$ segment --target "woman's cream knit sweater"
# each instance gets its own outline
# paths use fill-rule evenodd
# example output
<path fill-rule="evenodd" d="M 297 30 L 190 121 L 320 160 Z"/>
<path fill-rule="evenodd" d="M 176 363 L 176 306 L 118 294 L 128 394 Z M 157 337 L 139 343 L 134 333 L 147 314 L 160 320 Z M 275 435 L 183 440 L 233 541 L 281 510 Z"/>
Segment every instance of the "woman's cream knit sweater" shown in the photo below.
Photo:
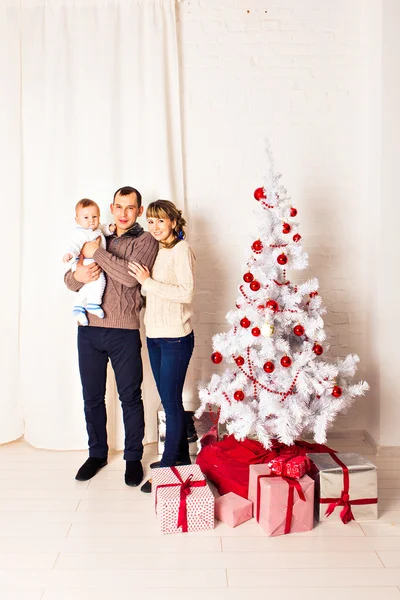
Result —
<path fill-rule="evenodd" d="M 142 290 L 146 297 L 146 307 L 144 320 L 147 338 L 155 338 L 170 337 L 174 338 L 188 335 L 192 330 L 191 318 L 192 314 L 191 302 L 193 297 L 195 274 L 195 256 L 186 241 L 182 240 L 171 249 L 161 248 L 158 254 L 150 277 L 142 284 Z"/>

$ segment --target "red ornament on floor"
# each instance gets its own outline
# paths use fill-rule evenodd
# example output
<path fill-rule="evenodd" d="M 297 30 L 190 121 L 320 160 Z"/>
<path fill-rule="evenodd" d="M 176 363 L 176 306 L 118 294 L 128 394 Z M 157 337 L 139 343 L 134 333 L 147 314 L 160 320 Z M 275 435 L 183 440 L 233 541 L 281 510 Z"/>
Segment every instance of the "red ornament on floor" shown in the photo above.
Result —
<path fill-rule="evenodd" d="M 315 343 L 313 347 L 313 352 L 317 355 L 322 355 L 323 351 L 323 347 L 319 344 Z"/>
<path fill-rule="evenodd" d="M 238 356 L 235 360 L 236 364 L 239 366 L 243 366 L 245 362 L 244 358 L 242 356 Z"/>
<path fill-rule="evenodd" d="M 250 321 L 246 318 L 248 317 L 245 317 L 240 320 L 240 325 L 244 328 L 248 328 L 250 325 Z"/>
<path fill-rule="evenodd" d="M 292 207 L 291 206 L 290 212 L 290 216 L 292 217 L 296 217 L 298 212 L 296 208 Z"/>
<path fill-rule="evenodd" d="M 258 327 L 254 327 L 251 332 L 253 336 L 257 337 L 260 336 L 261 331 L 260 330 Z"/>
<path fill-rule="evenodd" d="M 268 302 L 266 304 L 266 308 L 273 311 L 273 312 L 277 312 L 279 310 L 279 306 L 277 302 L 274 300 L 268 300 Z"/>
<path fill-rule="evenodd" d="M 252 247 L 253 251 L 257 253 L 259 253 L 261 252 L 263 248 L 263 244 L 262 244 L 261 240 L 257 240 L 253 242 Z"/>
<path fill-rule="evenodd" d="M 250 283 L 250 289 L 255 292 L 259 290 L 261 286 L 259 282 L 256 280 L 255 280 Z"/>
<path fill-rule="evenodd" d="M 234 399 L 237 401 L 243 401 L 244 397 L 245 397 L 243 392 L 242 390 L 238 390 L 234 392 Z"/>
<path fill-rule="evenodd" d="M 264 371 L 267 373 L 271 373 L 275 370 L 275 366 L 273 362 L 271 361 L 267 361 L 263 366 Z"/>
<path fill-rule="evenodd" d="M 338 386 L 334 386 L 333 390 L 332 391 L 332 395 L 337 398 L 339 398 L 342 394 L 342 389 Z"/>
<path fill-rule="evenodd" d="M 286 368 L 290 367 L 292 363 L 292 359 L 288 356 L 283 356 L 280 361 L 282 366 Z"/>
<path fill-rule="evenodd" d="M 277 262 L 281 265 L 283 265 L 287 264 L 288 260 L 287 256 L 283 253 L 277 257 Z"/>
<path fill-rule="evenodd" d="M 246 283 L 251 283 L 254 279 L 254 275 L 253 277 L 252 273 L 249 272 L 244 274 L 243 279 Z"/>
<path fill-rule="evenodd" d="M 257 188 L 254 192 L 254 198 L 258 201 L 262 199 L 266 199 L 266 195 L 263 188 L 261 187 L 259 188 Z"/>
<path fill-rule="evenodd" d="M 296 336 L 302 336 L 304 334 L 305 330 L 303 326 L 299 324 L 294 327 L 293 331 Z"/>
<path fill-rule="evenodd" d="M 291 229 L 291 226 L 287 223 L 283 223 L 283 227 L 282 232 L 283 234 L 287 234 L 290 233 Z"/>
<path fill-rule="evenodd" d="M 301 237 L 299 234 L 295 234 L 293 237 L 293 241 L 297 243 L 298 242 L 300 241 Z"/>
<path fill-rule="evenodd" d="M 222 362 L 223 358 L 222 354 L 218 352 L 214 352 L 211 356 L 211 359 L 214 364 L 219 364 Z"/>

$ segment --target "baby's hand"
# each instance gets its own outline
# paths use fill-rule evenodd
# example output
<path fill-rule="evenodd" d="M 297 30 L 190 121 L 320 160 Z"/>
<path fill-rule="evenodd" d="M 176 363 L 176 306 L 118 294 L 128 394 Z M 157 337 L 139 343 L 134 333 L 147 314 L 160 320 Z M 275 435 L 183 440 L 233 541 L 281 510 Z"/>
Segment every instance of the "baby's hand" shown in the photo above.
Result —
<path fill-rule="evenodd" d="M 111 224 L 110 223 L 109 228 L 110 233 L 114 233 L 116 230 L 116 226 L 115 224 Z"/>
<path fill-rule="evenodd" d="M 63 257 L 63 259 L 62 259 L 64 263 L 66 263 L 70 261 L 73 257 L 74 256 L 70 253 L 66 253 Z"/>

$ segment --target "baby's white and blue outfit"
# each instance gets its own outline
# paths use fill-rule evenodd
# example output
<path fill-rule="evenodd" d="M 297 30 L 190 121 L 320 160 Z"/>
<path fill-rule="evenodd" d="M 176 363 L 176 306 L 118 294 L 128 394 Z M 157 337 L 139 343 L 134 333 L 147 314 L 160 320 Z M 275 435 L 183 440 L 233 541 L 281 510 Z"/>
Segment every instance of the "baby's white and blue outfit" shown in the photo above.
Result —
<path fill-rule="evenodd" d="M 106 278 L 102 270 L 98 279 L 83 285 L 76 295 L 76 301 L 72 313 L 81 325 L 88 325 L 88 321 L 86 312 L 93 314 L 100 318 L 104 318 L 104 313 L 101 307 L 103 293 L 106 285 Z M 77 226 L 72 237 L 72 241 L 67 251 L 74 257 L 70 262 L 71 271 L 75 272 L 81 250 L 85 243 L 94 241 L 101 237 L 100 246 L 106 250 L 106 243 L 105 236 L 111 235 L 108 225 L 103 224 L 95 230 L 88 229 Z M 88 265 L 94 262 L 94 260 L 84 258 L 83 264 Z"/>

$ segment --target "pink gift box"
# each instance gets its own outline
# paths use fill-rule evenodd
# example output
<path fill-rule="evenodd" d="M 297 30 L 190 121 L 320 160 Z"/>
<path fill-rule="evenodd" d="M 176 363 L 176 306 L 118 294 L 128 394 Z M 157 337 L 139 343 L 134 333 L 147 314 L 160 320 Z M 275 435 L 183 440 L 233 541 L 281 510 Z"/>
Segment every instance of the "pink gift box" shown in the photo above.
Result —
<path fill-rule="evenodd" d="M 182 467 L 152 469 L 152 493 L 156 512 L 161 524 L 161 532 L 165 534 L 212 529 L 214 528 L 214 497 L 198 465 L 187 465 Z"/>
<path fill-rule="evenodd" d="M 291 532 L 301 532 L 311 530 L 313 526 L 314 492 L 314 481 L 306 475 L 298 480 L 273 475 L 268 465 L 250 465 L 249 492 L 249 500 L 253 501 L 254 515 L 268 535 L 275 536 Z"/>
<path fill-rule="evenodd" d="M 215 499 L 215 517 L 220 521 L 225 523 L 231 527 L 235 527 L 247 521 L 252 518 L 252 502 L 232 492 L 228 493 Z"/>

